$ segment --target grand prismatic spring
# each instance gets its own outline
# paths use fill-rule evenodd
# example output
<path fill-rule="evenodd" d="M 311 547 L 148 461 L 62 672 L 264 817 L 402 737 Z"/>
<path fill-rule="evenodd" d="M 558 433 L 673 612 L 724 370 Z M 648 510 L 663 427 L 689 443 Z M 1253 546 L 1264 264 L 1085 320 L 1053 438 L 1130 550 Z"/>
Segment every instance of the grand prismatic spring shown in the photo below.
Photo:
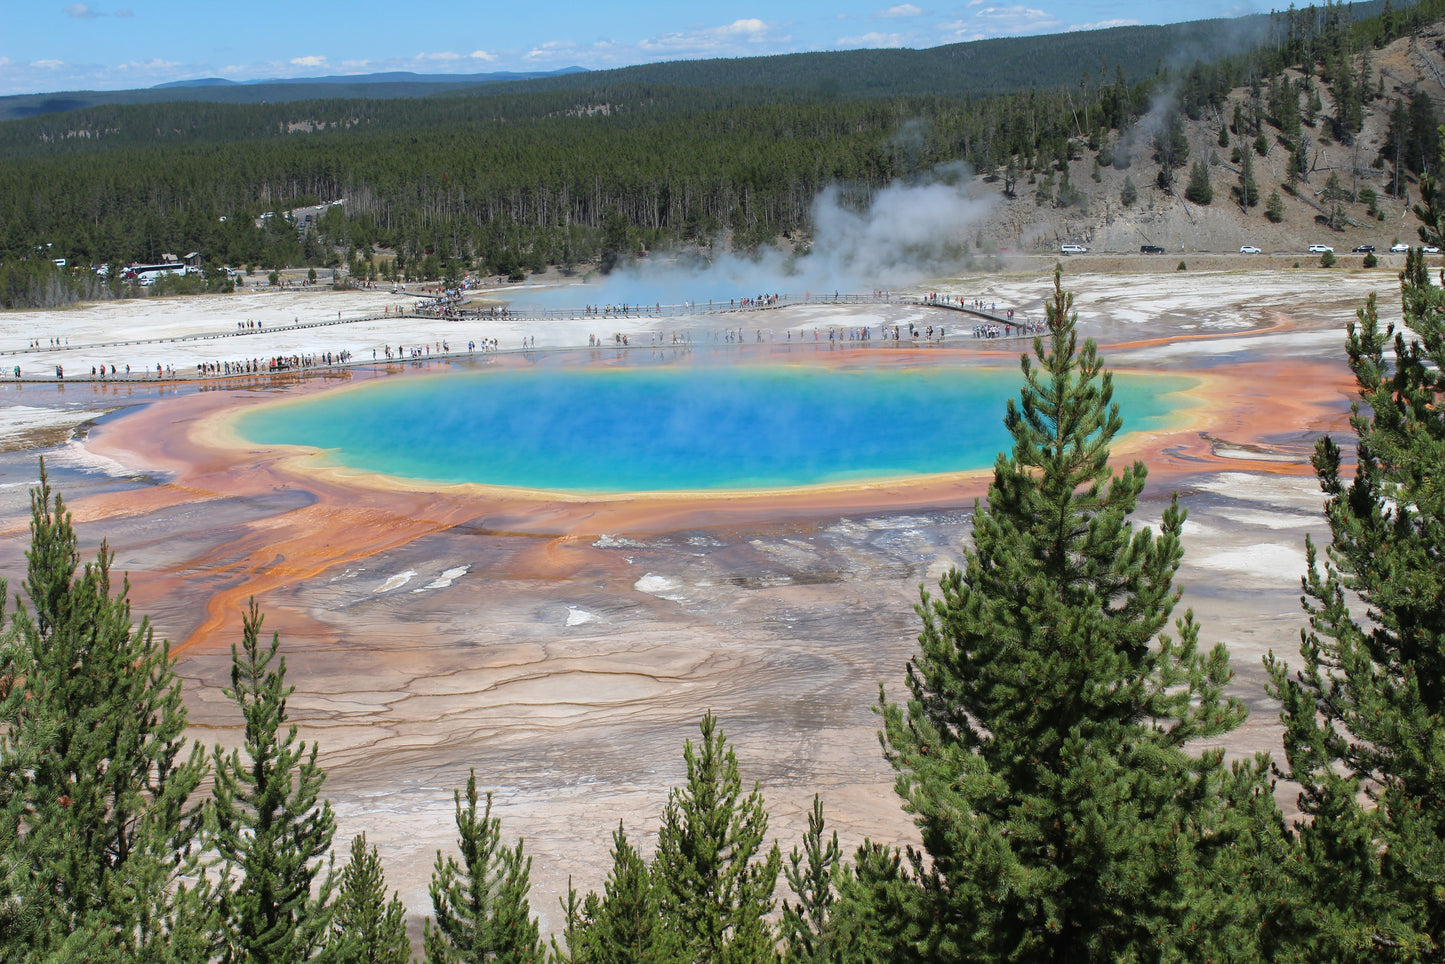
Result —
<path fill-rule="evenodd" d="M 135 613 L 148 613 L 178 652 L 195 739 L 235 744 L 240 720 L 222 694 L 245 600 L 255 595 L 283 642 L 295 720 L 320 746 L 342 841 L 364 830 L 414 915 L 428 910 L 427 882 L 437 849 L 454 847 L 452 792 L 474 767 L 510 839 L 522 835 L 535 862 L 533 905 L 550 928 L 569 878 L 583 891 L 601 886 L 617 821 L 644 844 L 682 771 L 681 746 L 706 708 L 717 712 L 749 780 L 759 780 L 784 850 L 799 839 L 814 792 L 846 843 L 912 839 L 877 745 L 873 706 L 881 683 L 895 696 L 916 643 L 918 592 L 961 558 L 974 499 L 983 497 L 1025 340 L 989 342 L 951 333 L 944 344 L 824 348 L 828 326 L 930 325 L 944 315 L 915 303 L 812 305 L 719 317 L 452 321 L 393 315 L 402 298 L 357 292 L 305 296 L 265 293 L 99 305 L 77 311 L 10 315 L 0 345 L 28 373 L 63 363 L 71 374 L 111 360 L 138 370 L 311 351 L 348 351 L 364 363 L 319 374 L 101 383 L 29 380 L 0 387 L 8 449 L 0 458 L 0 559 L 13 587 L 24 566 L 30 486 L 42 453 L 72 510 L 86 553 L 106 539 L 130 578 Z M 1390 287 L 1389 273 L 1194 271 L 1065 279 L 1078 296 L 1082 334 L 1096 338 L 1116 376 L 1126 427 L 1114 460 L 1144 459 L 1152 470 L 1139 521 L 1148 525 L 1176 489 L 1190 512 L 1181 582 L 1210 642 L 1227 641 L 1251 721 L 1231 738 L 1231 753 L 1276 748 L 1280 734 L 1263 690 L 1259 656 L 1297 646 L 1304 533 L 1323 528 L 1307 458 L 1319 433 L 1344 430 L 1350 383 L 1342 358 L 1343 328 L 1370 290 Z M 735 409 L 705 409 L 688 391 L 718 398 L 728 379 L 810 457 L 832 449 L 848 458 L 807 470 L 733 466 L 768 449 Z M 746 329 L 748 349 L 728 351 L 729 362 L 610 347 L 618 331 L 644 346 L 662 324 Z M 1040 270 L 931 283 L 930 289 L 987 299 L 1037 317 L 1050 278 Z M 663 427 L 706 444 L 735 475 L 677 476 L 691 455 L 645 472 L 621 441 L 656 442 Z M 370 363 L 385 345 L 461 343 L 495 337 L 502 350 L 487 356 Z M 891 454 L 859 467 L 871 445 L 913 439 L 927 451 L 973 446 L 969 462 L 917 463 Z M 305 433 L 335 404 L 362 443 Z M 483 474 L 421 464 L 448 449 L 483 458 Z M 655 482 L 594 476 L 607 457 Z M 35 332 L 55 332 L 69 347 L 26 353 Z M 491 475 L 504 456 L 544 475 Z M 603 382 L 621 392 L 604 407 L 592 393 Z M 218 338 L 257 318 L 265 332 Z M 336 319 L 331 327 L 291 328 L 291 321 Z M 986 402 L 958 394 L 988 385 Z"/>
<path fill-rule="evenodd" d="M 654 491 L 768 489 L 973 471 L 986 468 L 1011 442 L 1003 420 L 1006 399 L 1016 395 L 1022 378 L 1017 370 L 941 365 L 902 368 L 735 364 L 725 362 L 470 373 L 386 381 L 253 409 L 237 422 L 239 435 L 256 443 L 300 445 L 322 450 L 329 464 L 420 481 L 467 482 L 528 489 L 619 494 Z M 1194 382 L 1164 375 L 1116 379 L 1116 393 L 1131 426 L 1156 427 L 1167 423 L 1174 407 L 1190 401 L 1179 392 Z"/>

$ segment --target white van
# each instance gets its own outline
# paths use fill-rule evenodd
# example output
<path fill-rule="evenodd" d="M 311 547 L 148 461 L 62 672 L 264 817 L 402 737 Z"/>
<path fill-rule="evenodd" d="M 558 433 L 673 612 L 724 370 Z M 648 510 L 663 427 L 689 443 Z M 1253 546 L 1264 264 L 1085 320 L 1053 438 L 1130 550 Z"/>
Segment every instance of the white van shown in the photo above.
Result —
<path fill-rule="evenodd" d="M 1063 244 L 1060 251 L 1064 254 L 1079 254 L 1086 253 L 1088 249 L 1085 246 L 1077 244 Z"/>

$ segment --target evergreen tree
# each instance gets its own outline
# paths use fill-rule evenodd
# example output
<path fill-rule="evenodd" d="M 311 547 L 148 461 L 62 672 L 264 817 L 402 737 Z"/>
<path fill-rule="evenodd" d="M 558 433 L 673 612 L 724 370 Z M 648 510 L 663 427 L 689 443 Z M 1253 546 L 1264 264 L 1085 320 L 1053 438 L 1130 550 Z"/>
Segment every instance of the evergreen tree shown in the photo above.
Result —
<path fill-rule="evenodd" d="M 1284 212 L 1283 201 L 1278 191 L 1271 191 L 1266 203 L 1266 216 L 1272 223 L 1278 223 L 1283 220 Z"/>
<path fill-rule="evenodd" d="M 1121 188 L 1120 197 L 1121 204 L 1126 207 L 1130 207 L 1138 201 L 1138 193 L 1131 177 L 1126 175 L 1125 179 Z"/>
<path fill-rule="evenodd" d="M 1115 474 L 1108 464 L 1110 443 L 1123 426 L 1109 376 L 1091 339 L 1079 348 L 1071 297 L 1063 292 L 1057 267 L 1046 338 L 1034 342 L 1038 365 L 1024 357 L 1025 386 L 1004 419 L 1014 441 L 1012 454 L 999 454 L 986 507 L 975 508 L 973 538 L 963 567 L 942 577 L 937 598 L 923 591 L 921 653 L 908 664 L 906 705 L 881 702 L 885 754 L 898 773 L 897 787 L 922 834 L 924 852 L 912 855 L 910 872 L 920 892 L 921 958 L 931 960 L 1097 961 L 1171 959 L 1186 953 L 1235 906 L 1210 888 L 1228 886 L 1217 860 L 1243 835 L 1226 822 L 1225 782 L 1246 798 L 1257 792 L 1258 770 L 1229 774 L 1220 749 L 1191 750 L 1235 728 L 1245 716 L 1244 705 L 1221 694 L 1231 674 L 1224 646 L 1202 653 L 1192 611 L 1176 621 L 1177 637 L 1163 634 L 1180 594 L 1172 582 L 1182 556 L 1183 509 L 1171 499 L 1158 534 L 1127 522 L 1145 482 L 1147 468 L 1139 462 Z"/>
<path fill-rule="evenodd" d="M 529 900 L 531 859 L 523 854 L 523 842 L 519 839 L 514 849 L 501 845 L 500 819 L 492 816 L 492 795 L 486 795 L 485 809 L 479 814 L 475 772 L 471 772 L 464 792 L 454 793 L 461 862 L 438 851 L 430 888 L 435 921 L 427 921 L 423 938 L 428 964 L 482 964 L 485 960 L 508 964 L 541 964 L 545 956 L 536 920 L 531 915 Z"/>
<path fill-rule="evenodd" d="M 350 861 L 341 872 L 332 925 L 331 942 L 335 948 L 334 960 L 339 964 L 407 964 L 411 959 L 411 950 L 406 931 L 405 908 L 396 892 L 388 900 L 384 870 L 376 848 L 368 848 L 365 835 L 361 834 L 352 841 Z"/>
<path fill-rule="evenodd" d="M 821 800 L 815 796 L 801 853 L 796 847 L 789 856 L 784 872 L 789 885 L 798 899 L 797 905 L 784 900 L 782 921 L 783 959 L 786 964 L 822 964 L 844 960 L 836 912 L 839 880 L 846 872 L 836 831 L 826 841 L 823 835 L 825 826 Z"/>
<path fill-rule="evenodd" d="M 1289 77 L 1285 75 L 1281 79 L 1276 96 L 1276 103 L 1272 108 L 1282 135 L 1290 145 L 1296 144 L 1301 132 L 1298 92 Z"/>
<path fill-rule="evenodd" d="M 1432 98 L 1423 90 L 1418 90 L 1411 96 L 1408 108 L 1409 128 L 1406 156 L 1406 166 L 1417 174 L 1437 174 L 1441 139 L 1439 131 L 1439 120 Z"/>
<path fill-rule="evenodd" d="M 1182 119 L 1177 111 L 1171 111 L 1163 121 L 1154 138 L 1154 159 L 1168 168 L 1182 168 L 1189 160 L 1189 145 Z"/>
<path fill-rule="evenodd" d="M 1354 133 L 1358 132 L 1363 122 L 1363 105 L 1362 92 L 1355 83 L 1352 73 L 1347 64 L 1340 67 L 1335 78 L 1334 88 L 1335 112 L 1332 122 L 1336 138 L 1341 144 L 1348 145 L 1352 142 Z"/>
<path fill-rule="evenodd" d="M 1332 171 L 1327 179 L 1324 189 L 1321 193 L 1321 198 L 1332 203 L 1342 199 L 1346 196 L 1341 184 L 1338 173 Z"/>
<path fill-rule="evenodd" d="M 912 964 L 920 959 L 931 915 L 922 893 L 905 871 L 905 854 L 896 849 L 865 841 L 856 851 L 852 867 L 844 867 L 837 877 L 837 899 L 830 916 L 832 928 L 828 959 L 863 964 Z"/>
<path fill-rule="evenodd" d="M 237 964 L 292 964 L 307 960 L 330 961 L 336 948 L 326 941 L 331 924 L 333 879 L 329 870 L 322 876 L 321 856 L 329 854 L 336 824 L 329 802 L 319 797 L 326 774 L 317 761 L 318 747 L 299 742 L 297 726 L 288 725 L 287 701 L 294 688 L 285 685 L 285 658 L 279 656 L 279 636 L 274 634 L 268 646 L 259 642 L 263 617 L 253 598 L 243 619 L 242 646 L 232 646 L 231 686 L 225 694 L 238 705 L 244 720 L 243 746 L 227 753 L 218 745 L 213 752 L 216 775 L 212 805 L 216 850 L 223 864 L 221 908 L 225 961 Z"/>
<path fill-rule="evenodd" d="M 569 940 L 572 964 L 664 964 L 676 960 L 674 940 L 663 924 L 656 885 L 646 863 L 633 847 L 620 824 L 613 834 L 613 865 L 600 898 L 590 893 L 584 905 L 581 933 L 574 932 Z"/>
<path fill-rule="evenodd" d="M 1190 179 L 1185 191 L 1185 197 L 1191 202 L 1202 205 L 1208 205 L 1213 199 L 1213 190 L 1206 165 L 1200 161 L 1196 161 L 1192 166 Z"/>
<path fill-rule="evenodd" d="M 1270 655 L 1271 693 L 1284 704 L 1286 776 L 1301 786 L 1294 852 L 1286 863 L 1304 900 L 1290 903 L 1291 956 L 1391 960 L 1438 960 L 1445 951 L 1445 628 L 1445 491 L 1440 484 L 1440 467 L 1445 464 L 1445 423 L 1439 404 L 1445 384 L 1445 294 L 1432 280 L 1420 250 L 1411 251 L 1401 277 L 1403 329 L 1381 328 L 1373 294 L 1347 332 L 1346 350 L 1361 400 L 1352 407 L 1351 425 L 1356 435 L 1354 478 L 1345 480 L 1341 448 L 1327 436 L 1318 441 L 1313 463 L 1324 493 L 1331 538 L 1323 557 L 1309 540 L 1303 599 L 1309 625 L 1302 635 L 1298 671 Z M 1432 178 L 1421 181 L 1421 238 L 1438 247 L 1445 239 L 1445 205 Z"/>
<path fill-rule="evenodd" d="M 750 964 L 775 960 L 774 937 L 767 918 L 773 908 L 773 892 L 781 867 L 781 856 L 776 844 L 760 858 L 768 822 L 758 785 L 745 797 L 737 761 L 711 711 L 701 720 L 701 743 L 685 742 L 686 786 L 673 789 L 663 816 L 653 868 L 663 918 L 687 960 L 699 964 Z"/>
<path fill-rule="evenodd" d="M 25 589 L 30 605 L 22 602 L 0 638 L 0 850 L 0 884 L 13 930 L 5 943 L 37 957 L 65 951 L 95 957 L 163 959 L 176 949 L 189 947 L 206 914 L 195 884 L 199 809 L 190 798 L 205 773 L 205 755 L 199 744 L 185 754 L 186 711 L 167 642 L 155 640 L 147 618 L 133 625 L 125 581 L 116 592 L 111 583 L 112 553 L 103 542 L 94 561 L 79 569 L 78 541 L 62 498 L 52 489 L 42 460 L 38 487 L 31 492 L 31 536 Z"/>
<path fill-rule="evenodd" d="M 1259 193 L 1257 183 L 1254 177 L 1252 155 L 1246 151 L 1241 158 L 1238 185 L 1234 191 L 1243 209 L 1257 205 Z"/>

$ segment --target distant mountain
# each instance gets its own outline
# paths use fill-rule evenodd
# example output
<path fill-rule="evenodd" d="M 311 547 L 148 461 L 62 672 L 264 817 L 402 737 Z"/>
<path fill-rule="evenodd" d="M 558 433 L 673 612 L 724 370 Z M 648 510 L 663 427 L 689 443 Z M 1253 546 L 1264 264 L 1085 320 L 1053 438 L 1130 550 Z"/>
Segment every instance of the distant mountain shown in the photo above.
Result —
<path fill-rule="evenodd" d="M 400 71 L 352 75 L 336 75 L 302 78 L 281 78 L 239 81 L 216 78 L 205 78 L 175 81 L 154 86 L 148 90 L 226 86 L 303 85 L 360 85 L 385 84 L 464 85 L 523 81 L 588 72 L 586 67 L 570 66 L 550 71 L 526 72 L 512 72 L 506 71 L 475 74 L 422 74 Z"/>
<path fill-rule="evenodd" d="M 739 58 L 664 62 L 593 71 L 574 66 L 544 73 L 426 74 L 400 72 L 229 83 L 212 78 L 171 83 L 148 89 L 119 91 L 76 91 L 0 97 L 0 122 L 105 104 L 152 104 L 178 100 L 229 103 L 286 103 L 295 101 L 410 98 L 466 92 L 486 86 L 488 94 L 569 90 L 619 84 L 664 84 L 682 87 L 779 89 L 848 99 L 908 95 L 976 95 L 1077 85 L 1086 74 L 1112 81 L 1116 71 L 1130 85 L 1146 80 L 1162 69 L 1182 67 L 1280 43 L 1288 29 L 1286 15 L 1275 13 L 1161 25 L 1128 26 L 1058 34 L 990 39 L 921 49 L 864 49 Z M 1347 22 L 1373 17 L 1391 6 L 1391 0 L 1331 4 L 1329 12 Z M 1322 10 L 1312 6 L 1296 12 L 1292 6 L 1289 17 Z M 1396 2 L 1395 9 L 1414 5 Z"/>
<path fill-rule="evenodd" d="M 297 78 L 253 81 L 243 82 L 250 85 L 271 84 L 294 84 L 298 85 L 319 84 L 402 84 L 407 83 L 449 85 L 471 85 L 533 80 L 588 72 L 587 68 L 570 66 L 555 70 L 542 72 L 495 72 L 479 74 L 422 74 L 401 71 L 356 75 L 337 75 L 314 78 Z"/>
<path fill-rule="evenodd" d="M 315 78 L 276 79 L 235 82 L 212 77 L 166 83 L 149 88 L 115 91 L 73 91 L 0 97 L 0 121 L 20 119 L 102 105 L 127 105 L 190 101 L 243 104 L 339 99 L 394 99 L 424 97 L 485 87 L 556 80 L 587 70 L 582 67 L 568 67 L 552 71 L 524 73 L 500 72 L 480 74 L 421 74 L 401 72 Z"/>
<path fill-rule="evenodd" d="M 176 81 L 155 85 L 150 89 L 164 89 L 217 86 L 226 86 L 235 85 L 237 82 L 221 78 L 201 78 Z"/>

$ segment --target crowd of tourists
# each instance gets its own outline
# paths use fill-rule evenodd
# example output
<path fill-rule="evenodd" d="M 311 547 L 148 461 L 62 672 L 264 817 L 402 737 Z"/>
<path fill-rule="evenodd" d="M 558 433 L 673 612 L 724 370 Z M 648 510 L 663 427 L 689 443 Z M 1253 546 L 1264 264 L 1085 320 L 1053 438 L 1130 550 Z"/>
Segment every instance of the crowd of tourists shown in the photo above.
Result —
<path fill-rule="evenodd" d="M 587 335 L 587 347 L 632 347 L 645 337 L 650 347 L 691 346 L 699 342 L 727 345 L 780 342 L 862 346 L 878 344 L 941 344 L 949 334 L 943 325 L 909 323 L 889 325 L 833 326 L 785 330 L 696 327 L 643 333 L 619 331 Z M 229 360 L 198 361 L 195 366 L 195 378 L 219 378 L 340 367 L 357 362 L 352 349 L 285 354 Z M 998 316 L 971 328 L 974 339 L 996 339 L 1035 334 L 1044 328 L 1040 323 L 1014 319 L 1014 310 L 980 299 L 965 300 L 931 291 L 922 300 L 927 304 L 960 308 Z M 438 342 L 376 346 L 371 353 L 373 361 L 419 361 L 453 354 L 448 340 Z M 158 362 L 151 369 L 108 361 L 90 366 L 89 377 L 96 380 L 168 379 L 176 377 L 174 367 Z M 636 318 L 661 315 L 663 307 L 657 302 L 652 306 L 636 304 L 588 304 L 582 311 L 587 318 Z M 411 308 L 410 314 L 450 317 L 458 311 L 460 292 L 445 290 Z M 726 309 L 721 302 L 708 301 L 710 310 L 742 310 L 777 306 L 788 299 L 781 294 L 762 294 L 728 300 Z M 63 350 L 69 347 L 68 338 L 31 338 L 26 345 L 29 350 Z M 499 339 L 483 338 L 466 342 L 467 354 L 501 352 Z M 501 304 L 464 312 L 467 316 L 509 318 L 509 309 Z M 238 331 L 249 333 L 266 328 L 262 321 L 248 319 L 236 322 Z M 0 371 L 19 381 L 24 377 L 21 364 Z M 536 349 L 536 335 L 525 335 L 519 348 Z M 54 365 L 56 379 L 66 378 L 63 365 Z M 204 340 L 198 337 L 173 339 L 177 341 Z M 874 291 L 875 300 L 887 293 Z"/>

